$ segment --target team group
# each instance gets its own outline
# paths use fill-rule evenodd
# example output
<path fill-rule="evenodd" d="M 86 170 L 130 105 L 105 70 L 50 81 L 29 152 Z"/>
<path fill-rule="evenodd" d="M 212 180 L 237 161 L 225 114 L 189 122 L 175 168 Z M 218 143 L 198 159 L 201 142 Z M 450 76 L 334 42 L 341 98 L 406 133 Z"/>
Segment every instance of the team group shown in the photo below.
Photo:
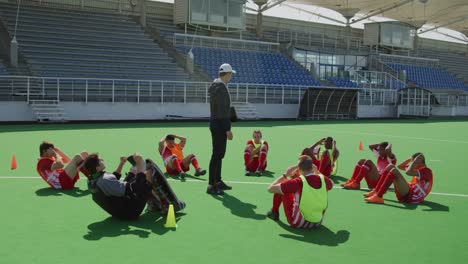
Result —
<path fill-rule="evenodd" d="M 80 153 L 71 158 L 49 142 L 44 142 L 39 146 L 40 156 L 37 165 L 37 172 L 52 188 L 64 190 L 73 189 L 79 177 L 79 171 L 88 178 L 88 186 L 95 202 L 112 215 L 119 218 L 137 218 L 147 203 L 147 210 L 159 210 L 167 214 L 167 205 L 175 201 L 164 201 L 165 206 L 154 207 L 155 169 L 137 153 L 131 156 L 133 166 L 123 181 L 120 180 L 123 167 L 128 158 L 121 156 L 119 165 L 113 173 L 105 173 L 105 162 L 96 154 Z M 270 184 L 268 191 L 273 193 L 273 205 L 267 216 L 275 221 L 279 221 L 279 210 L 283 203 L 284 213 L 290 226 L 297 228 L 315 228 L 321 225 L 328 205 L 328 191 L 333 188 L 333 181 L 329 178 L 336 174 L 340 153 L 333 138 L 327 137 L 304 149 L 300 154 L 297 164 L 287 168 L 283 175 Z M 432 171 L 426 166 L 424 154 L 417 152 L 397 166 L 397 159 L 389 142 L 368 145 L 375 156 L 377 161 L 362 159 L 358 161 L 349 180 L 342 184 L 343 188 L 352 190 L 361 188 L 361 180 L 365 180 L 370 191 L 364 194 L 366 203 L 384 203 L 383 196 L 392 184 L 398 200 L 403 203 L 422 203 L 431 190 L 433 179 Z M 167 174 L 176 175 L 183 180 L 192 165 L 195 170 L 194 176 L 206 175 L 206 170 L 200 168 L 196 156 L 192 154 L 184 156 L 183 151 L 187 142 L 185 137 L 170 134 L 163 137 L 159 142 L 158 149 L 163 161 Z M 261 176 L 266 171 L 269 148 L 268 142 L 262 138 L 262 131 L 254 130 L 252 139 L 247 141 L 244 151 L 245 175 Z M 222 182 L 216 195 L 220 195 L 233 188 Z M 414 177 L 407 183 L 402 173 Z M 182 203 L 176 210 L 182 210 L 186 205 Z"/>

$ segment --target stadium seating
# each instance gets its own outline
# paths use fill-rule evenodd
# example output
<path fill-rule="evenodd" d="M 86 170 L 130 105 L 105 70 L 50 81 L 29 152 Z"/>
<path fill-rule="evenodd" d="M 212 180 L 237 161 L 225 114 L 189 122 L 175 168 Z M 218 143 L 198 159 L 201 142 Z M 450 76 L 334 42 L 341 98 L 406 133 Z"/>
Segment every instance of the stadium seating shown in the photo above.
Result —
<path fill-rule="evenodd" d="M 150 37 L 146 36 L 139 26 L 127 16 L 117 14 L 47 8 L 23 6 L 21 10 L 18 28 L 17 37 L 20 49 L 30 66 L 33 75 L 40 76 L 127 79 L 167 80 L 189 80 L 189 76 L 180 68 L 168 56 Z M 0 16 L 10 32 L 14 31 L 15 22 L 16 6 L 10 4 L 2 3 L 0 7 Z"/>
<path fill-rule="evenodd" d="M 287 58 L 280 54 L 276 53 L 259 52 L 238 50 L 233 50 L 214 48 L 206 48 L 196 47 L 191 51 L 194 53 L 195 63 L 201 66 L 212 78 L 216 78 L 218 75 L 219 66 L 224 63 L 230 63 L 237 73 L 231 82 L 236 83 L 262 83 L 267 84 L 290 85 L 319 86 L 321 84 L 311 76 L 308 71 L 295 64 Z M 179 49 L 186 54 L 190 49 L 190 47 L 180 46 Z"/>
<path fill-rule="evenodd" d="M 462 54 L 451 52 L 437 50 L 419 49 L 419 55 L 427 58 L 438 59 L 441 66 L 453 73 L 467 80 L 468 80 L 468 67 L 465 66 L 468 64 L 468 58 L 466 54 Z"/>
<path fill-rule="evenodd" d="M 467 88 L 464 83 L 448 72 L 442 69 L 434 67 L 422 66 L 409 65 L 390 63 L 386 63 L 389 67 L 398 72 L 405 70 L 407 75 L 408 80 L 412 81 L 419 85 L 420 87 L 430 89 L 465 89 Z"/>
<path fill-rule="evenodd" d="M 5 75 L 9 75 L 9 74 L 2 63 L 0 61 L 0 75 L 4 76 Z"/>
<path fill-rule="evenodd" d="M 332 82 L 335 86 L 340 87 L 342 87 L 355 88 L 359 86 L 356 83 L 351 81 L 350 79 L 346 78 L 333 77 L 327 79 Z"/>

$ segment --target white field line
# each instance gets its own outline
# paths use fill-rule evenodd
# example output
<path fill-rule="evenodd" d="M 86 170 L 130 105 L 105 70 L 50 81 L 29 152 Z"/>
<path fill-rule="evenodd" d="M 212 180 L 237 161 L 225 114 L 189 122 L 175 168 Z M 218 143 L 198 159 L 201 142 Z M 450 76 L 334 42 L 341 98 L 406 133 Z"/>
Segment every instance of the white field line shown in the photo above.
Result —
<path fill-rule="evenodd" d="M 293 128 L 299 130 L 314 131 L 327 132 L 347 134 L 363 135 L 376 136 L 380 136 L 390 138 L 394 138 L 411 139 L 415 140 L 434 141 L 447 143 L 464 144 L 468 144 L 468 141 L 467 141 L 448 140 L 444 139 L 424 138 L 420 137 L 402 136 L 385 134 L 379 133 L 357 132 L 341 130 L 329 129 L 304 128 L 300 127 L 295 127 Z M 290 128 L 292 127 L 288 127 L 288 129 Z"/>
<path fill-rule="evenodd" d="M 30 179 L 43 180 L 39 177 L 23 176 L 0 176 L 0 180 L 5 179 L 3 180 L 12 179 L 19 179 L 23 180 Z M 235 184 L 257 185 L 268 185 L 271 183 L 261 182 L 255 182 L 235 181 L 225 181 L 226 183 Z M 436 195 L 444 196 L 463 197 L 468 197 L 468 194 L 458 194 L 444 193 L 432 192 L 429 194 Z M 192 182 L 208 184 L 207 183 L 206 181 L 196 180 L 192 180 L 188 179 L 190 180 L 186 180 L 186 182 Z M 336 189 L 344 189 L 339 185 L 334 185 L 335 190 Z M 169 181 L 178 181 L 180 180 L 173 179 L 169 179 Z M 363 188 L 360 190 L 369 190 L 364 188 Z"/>

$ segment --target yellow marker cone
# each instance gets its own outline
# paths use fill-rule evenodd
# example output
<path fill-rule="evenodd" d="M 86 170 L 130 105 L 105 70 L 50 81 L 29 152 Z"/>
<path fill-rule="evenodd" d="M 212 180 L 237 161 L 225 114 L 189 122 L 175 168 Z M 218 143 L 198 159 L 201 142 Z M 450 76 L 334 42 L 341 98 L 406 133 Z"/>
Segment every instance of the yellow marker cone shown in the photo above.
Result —
<path fill-rule="evenodd" d="M 174 207 L 171 203 L 169 206 L 168 215 L 167 213 L 167 218 L 165 226 L 167 228 L 177 228 L 177 226 L 175 216 Z"/>

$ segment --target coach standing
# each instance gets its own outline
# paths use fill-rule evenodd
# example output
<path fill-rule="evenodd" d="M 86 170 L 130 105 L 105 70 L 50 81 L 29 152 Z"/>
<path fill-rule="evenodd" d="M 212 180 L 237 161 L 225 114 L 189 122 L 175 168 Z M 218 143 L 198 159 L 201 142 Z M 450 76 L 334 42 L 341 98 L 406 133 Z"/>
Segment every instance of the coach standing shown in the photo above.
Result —
<path fill-rule="evenodd" d="M 222 162 L 226 151 L 227 139 L 232 140 L 233 136 L 231 129 L 231 100 L 227 85 L 235 72 L 229 64 L 222 64 L 219 69 L 219 78 L 215 79 L 209 89 L 210 99 L 210 128 L 212 139 L 212 154 L 209 167 L 209 185 L 207 189 L 207 194 L 223 195 L 225 190 L 231 190 L 232 188 L 224 183 L 221 178 Z"/>

